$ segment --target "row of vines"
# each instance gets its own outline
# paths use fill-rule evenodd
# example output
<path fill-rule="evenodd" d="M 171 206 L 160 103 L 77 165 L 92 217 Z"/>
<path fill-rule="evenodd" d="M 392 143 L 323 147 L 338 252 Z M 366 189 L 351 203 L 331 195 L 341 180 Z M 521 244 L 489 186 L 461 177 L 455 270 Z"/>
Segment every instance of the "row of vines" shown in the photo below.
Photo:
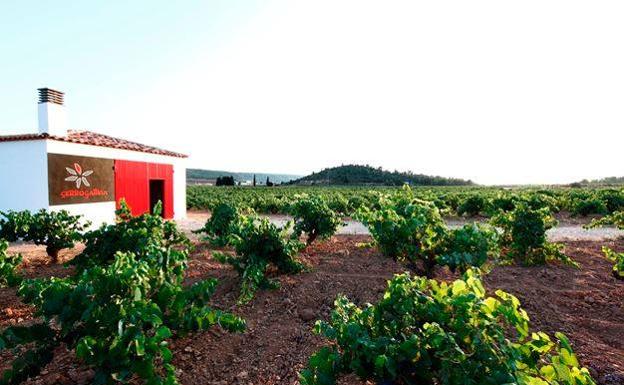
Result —
<path fill-rule="evenodd" d="M 575 216 L 607 215 L 624 209 L 624 190 L 617 188 L 552 188 L 548 189 L 520 188 L 509 189 L 478 187 L 439 187 L 433 188 L 419 187 L 413 189 L 414 195 L 420 199 L 432 202 L 444 215 L 481 216 L 491 217 L 501 210 L 508 211 L 520 204 L 525 204 L 535 209 L 548 208 L 552 214 L 565 210 Z M 396 192 L 398 188 L 384 187 L 286 187 L 270 188 L 189 186 L 187 190 L 187 205 L 189 209 L 211 210 L 221 203 L 230 203 L 240 207 L 247 207 L 259 213 L 269 214 L 286 213 L 300 194 L 320 196 L 325 200 L 331 209 L 343 215 L 352 215 L 362 208 L 374 208 L 380 197 L 388 193 Z"/>

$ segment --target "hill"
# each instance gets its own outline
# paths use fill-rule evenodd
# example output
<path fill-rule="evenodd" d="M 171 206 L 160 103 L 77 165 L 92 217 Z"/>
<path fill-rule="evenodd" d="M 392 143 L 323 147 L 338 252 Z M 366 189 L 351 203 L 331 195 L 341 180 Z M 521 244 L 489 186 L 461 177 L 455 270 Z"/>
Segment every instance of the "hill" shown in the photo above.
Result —
<path fill-rule="evenodd" d="M 375 185 L 400 186 L 406 183 L 412 185 L 435 186 L 470 185 L 475 184 L 471 181 L 454 178 L 448 178 L 437 176 L 431 176 L 409 172 L 388 171 L 381 168 L 376 168 L 366 165 L 344 165 L 338 167 L 328 168 L 316 173 L 292 181 L 290 184 L 303 185 Z"/>
<path fill-rule="evenodd" d="M 234 176 L 235 181 L 243 183 L 247 181 L 252 181 L 255 173 L 258 184 L 264 184 L 268 176 L 272 183 L 285 183 L 301 177 L 301 175 L 280 174 L 264 173 L 235 172 L 214 170 L 196 169 L 187 169 L 187 183 L 192 184 L 202 184 L 214 180 L 218 177 L 225 176 Z"/>

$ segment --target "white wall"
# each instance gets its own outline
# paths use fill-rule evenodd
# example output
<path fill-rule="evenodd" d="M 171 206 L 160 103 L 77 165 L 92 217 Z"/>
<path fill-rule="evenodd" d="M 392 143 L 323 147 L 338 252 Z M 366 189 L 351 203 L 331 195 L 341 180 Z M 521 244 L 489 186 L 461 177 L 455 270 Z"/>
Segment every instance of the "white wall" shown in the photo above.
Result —
<path fill-rule="evenodd" d="M 112 224 L 115 220 L 115 216 L 116 204 L 114 200 L 109 202 L 101 202 L 63 205 L 55 205 L 48 207 L 52 211 L 58 211 L 65 210 L 73 215 L 82 215 L 85 221 L 91 222 L 91 225 L 90 229 L 98 228 L 101 224 L 105 223 Z"/>
<path fill-rule="evenodd" d="M 48 179 L 46 141 L 42 140 L 0 142 L 0 211 L 15 210 L 37 210 L 48 207 Z"/>
<path fill-rule="evenodd" d="M 154 163 L 169 164 L 173 165 L 174 173 L 173 179 L 174 199 L 174 219 L 181 219 L 186 217 L 186 159 L 119 149 L 80 144 L 51 140 L 47 140 L 47 151 L 50 153 L 65 154 L 113 159 L 145 162 Z M 99 205 L 89 204 L 90 220 L 95 223 L 98 218 L 105 218 L 110 211 L 106 205 Z M 54 208 L 62 207 L 67 209 L 70 206 L 82 206 L 82 203 L 77 205 L 72 205 L 54 206 Z M 112 212 L 112 217 L 114 220 L 114 203 Z"/>
<path fill-rule="evenodd" d="M 186 184 L 186 158 L 174 158 L 173 168 L 174 168 L 173 182 L 174 194 L 174 219 L 181 219 L 186 218 L 187 213 Z"/>

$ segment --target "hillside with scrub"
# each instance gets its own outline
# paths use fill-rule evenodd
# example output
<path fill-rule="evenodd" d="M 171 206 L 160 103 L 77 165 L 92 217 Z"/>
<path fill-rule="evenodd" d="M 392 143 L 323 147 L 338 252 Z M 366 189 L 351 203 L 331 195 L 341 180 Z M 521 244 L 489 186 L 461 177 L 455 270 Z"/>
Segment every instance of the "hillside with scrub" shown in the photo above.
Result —
<path fill-rule="evenodd" d="M 438 176 L 432 176 L 420 174 L 415 174 L 411 172 L 388 171 L 381 168 L 376 168 L 366 165 L 344 165 L 336 167 L 323 169 L 322 171 L 313 173 L 307 176 L 292 181 L 288 184 L 299 185 L 367 185 L 400 186 L 406 184 L 418 186 L 436 186 L 473 185 L 473 181 L 454 178 L 449 178 Z"/>

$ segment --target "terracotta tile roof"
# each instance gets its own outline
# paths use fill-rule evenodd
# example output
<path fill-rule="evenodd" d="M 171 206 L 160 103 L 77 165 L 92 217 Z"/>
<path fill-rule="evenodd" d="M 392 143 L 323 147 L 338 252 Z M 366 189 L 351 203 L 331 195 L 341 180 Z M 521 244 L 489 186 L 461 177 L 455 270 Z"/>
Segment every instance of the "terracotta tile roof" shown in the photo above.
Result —
<path fill-rule="evenodd" d="M 130 141 L 88 131 L 78 130 L 69 130 L 67 136 L 57 136 L 46 134 L 18 134 L 14 135 L 0 136 L 0 142 L 38 140 L 47 139 L 82 144 L 141 152 L 176 157 L 186 158 L 186 155 Z"/>

